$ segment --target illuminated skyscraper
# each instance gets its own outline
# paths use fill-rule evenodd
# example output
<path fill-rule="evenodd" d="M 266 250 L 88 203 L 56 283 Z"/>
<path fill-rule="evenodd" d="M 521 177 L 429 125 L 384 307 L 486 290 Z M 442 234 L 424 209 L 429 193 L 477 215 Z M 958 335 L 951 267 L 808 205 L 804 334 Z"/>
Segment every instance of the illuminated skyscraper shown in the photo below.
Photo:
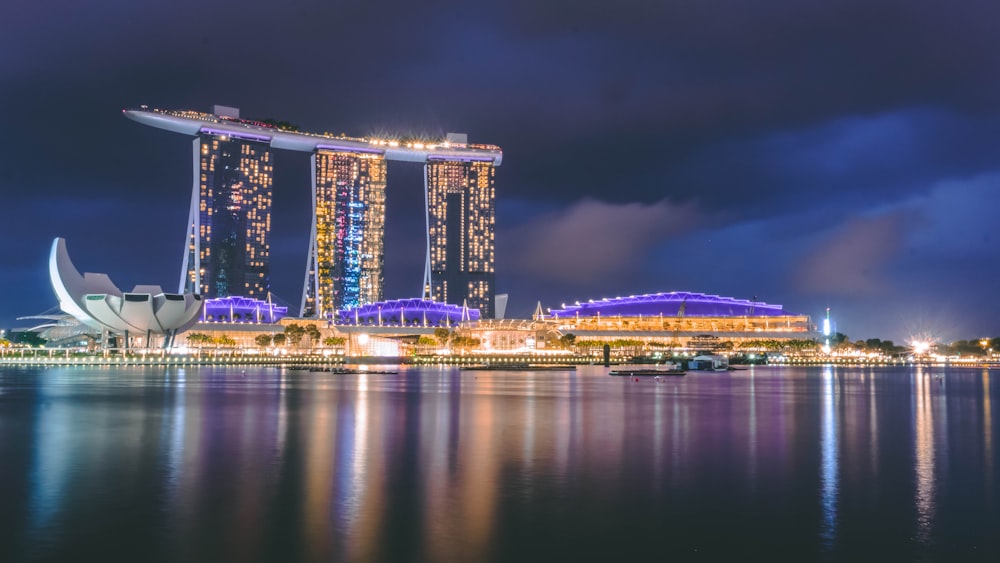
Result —
<path fill-rule="evenodd" d="M 182 270 L 181 289 L 198 293 L 207 298 L 225 297 L 230 295 L 265 298 L 269 290 L 269 240 L 273 174 L 269 144 L 251 135 L 217 134 L 202 132 L 194 141 L 194 178 L 187 244 Z"/>
<path fill-rule="evenodd" d="M 303 315 L 330 319 L 336 311 L 383 300 L 383 245 L 385 213 L 386 163 L 382 154 L 333 150 L 319 150 L 312 155 L 313 185 L 313 221 L 302 307 Z"/>
<path fill-rule="evenodd" d="M 143 124 L 196 137 L 194 144 L 194 181 L 187 242 L 179 287 L 213 298 L 233 295 L 262 298 L 269 292 L 269 238 L 272 180 L 271 148 L 312 153 L 313 195 L 312 227 L 300 316 L 330 318 L 333 312 L 383 300 L 383 282 L 386 160 L 425 164 L 425 212 L 428 240 L 422 296 L 442 302 L 478 308 L 485 319 L 495 315 L 494 232 L 494 173 L 502 161 L 502 151 L 495 145 L 468 144 L 465 134 L 449 134 L 444 141 L 406 141 L 303 132 L 284 122 L 241 119 L 237 108 L 215 106 L 212 113 L 183 110 L 163 110 L 144 107 L 122 111 L 125 116 Z"/>
<path fill-rule="evenodd" d="M 495 286 L 494 231 L 495 221 L 495 166 L 492 160 L 432 160 L 426 164 L 426 184 L 428 235 L 428 253 L 425 277 L 425 289 L 435 301 L 457 304 L 479 309 L 484 318 L 492 318 L 494 314 Z"/>

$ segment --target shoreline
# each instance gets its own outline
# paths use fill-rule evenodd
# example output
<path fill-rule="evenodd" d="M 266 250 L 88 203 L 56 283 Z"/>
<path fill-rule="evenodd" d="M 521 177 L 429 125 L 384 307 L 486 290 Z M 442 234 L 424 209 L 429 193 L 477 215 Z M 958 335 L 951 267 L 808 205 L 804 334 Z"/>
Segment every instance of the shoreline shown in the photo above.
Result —
<path fill-rule="evenodd" d="M 147 355 L 111 356 L 96 355 L 88 356 L 53 357 L 45 356 L 0 356 L 0 366 L 19 366 L 70 367 L 89 366 L 112 367 L 137 366 L 163 367 L 216 366 L 243 366 L 288 368 L 307 367 L 327 367 L 349 365 L 377 365 L 460 366 L 487 364 L 523 363 L 540 365 L 555 364 L 590 365 L 602 365 L 598 359 L 587 356 L 490 355 L 381 357 L 375 356 L 313 355 L 291 356 L 249 356 L 227 355 L 213 356 Z M 953 361 L 859 360 L 839 358 L 802 358 L 764 364 L 739 364 L 748 367 L 795 367 L 818 366 L 849 367 L 894 367 L 913 366 L 951 368 L 1000 369 L 1000 361 Z M 633 358 L 613 357 L 610 365 L 629 365 L 650 362 L 638 362 Z"/>
<path fill-rule="evenodd" d="M 342 355 L 320 356 L 313 355 L 293 356 L 240 356 L 236 355 L 200 356 L 158 355 L 48 357 L 32 356 L 0 356 L 0 366 L 44 366 L 48 367 L 65 366 L 104 366 L 108 367 L 137 366 L 183 367 L 192 366 L 248 366 L 294 368 L 301 367 L 325 367 L 349 365 L 376 365 L 459 366 L 495 363 L 500 364 L 515 362 L 537 364 L 571 364 L 576 365 L 599 364 L 594 358 L 581 356 L 535 356 L 531 355 L 459 356 L 421 356 L 411 357 L 346 356 Z M 611 362 L 615 365 L 627 362 L 626 358 L 614 358 Z"/>

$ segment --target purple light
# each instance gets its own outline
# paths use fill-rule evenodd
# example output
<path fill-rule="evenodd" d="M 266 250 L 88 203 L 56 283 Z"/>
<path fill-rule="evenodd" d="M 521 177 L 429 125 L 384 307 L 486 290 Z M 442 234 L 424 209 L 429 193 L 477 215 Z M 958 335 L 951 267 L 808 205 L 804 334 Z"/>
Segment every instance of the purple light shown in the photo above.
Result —
<path fill-rule="evenodd" d="M 717 317 L 754 316 L 781 316 L 789 314 L 783 311 L 782 306 L 761 302 L 689 292 L 670 292 L 594 301 L 567 306 L 550 311 L 551 315 L 556 318 L 598 316 L 658 316 Z"/>
<path fill-rule="evenodd" d="M 273 324 L 287 315 L 287 307 L 279 306 L 260 300 L 246 297 L 234 296 L 206 300 L 201 320 L 209 322 L 243 322 Z"/>
<path fill-rule="evenodd" d="M 463 319 L 463 313 L 469 321 L 478 321 L 481 317 L 480 310 L 471 308 L 465 309 L 461 306 L 414 298 L 367 304 L 357 308 L 337 311 L 338 324 L 350 325 L 429 326 L 446 326 L 460 323 Z"/>

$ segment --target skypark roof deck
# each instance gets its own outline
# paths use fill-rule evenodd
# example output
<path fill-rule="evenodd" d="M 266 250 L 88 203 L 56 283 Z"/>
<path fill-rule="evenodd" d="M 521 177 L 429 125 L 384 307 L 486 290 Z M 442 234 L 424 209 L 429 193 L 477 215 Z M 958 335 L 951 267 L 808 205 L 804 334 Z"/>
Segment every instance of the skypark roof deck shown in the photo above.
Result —
<path fill-rule="evenodd" d="M 495 167 L 502 164 L 502 152 L 499 146 L 491 145 L 450 143 L 446 141 L 428 143 L 420 142 L 401 142 L 397 140 L 349 137 L 318 133 L 294 131 L 267 123 L 187 110 L 163 110 L 143 107 L 139 109 L 123 109 L 124 116 L 142 124 L 178 133 L 193 135 L 203 133 L 215 135 L 227 135 L 238 138 L 270 143 L 273 148 L 306 152 L 321 150 L 337 150 L 381 154 L 388 160 L 411 162 L 444 161 L 469 161 L 492 162 Z"/>

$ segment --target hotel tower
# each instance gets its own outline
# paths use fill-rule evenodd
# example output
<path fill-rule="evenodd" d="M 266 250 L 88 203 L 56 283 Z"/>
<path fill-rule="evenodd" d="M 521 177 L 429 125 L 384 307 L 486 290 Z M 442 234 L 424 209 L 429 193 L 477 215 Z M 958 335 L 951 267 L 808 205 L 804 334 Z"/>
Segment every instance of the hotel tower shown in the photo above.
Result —
<path fill-rule="evenodd" d="M 311 225 L 300 316 L 333 319 L 337 310 L 353 309 L 384 300 L 383 279 L 387 160 L 422 163 L 425 167 L 426 256 L 422 296 L 427 299 L 479 309 L 484 319 L 495 315 L 494 230 L 495 168 L 501 164 L 502 152 L 497 146 L 469 144 L 465 134 L 450 134 L 441 142 L 402 141 L 305 133 L 285 124 L 240 119 L 238 109 L 215 105 L 213 113 L 142 108 L 125 110 L 125 116 L 143 124 L 194 136 L 194 183 L 180 289 L 197 292 L 208 298 L 237 295 L 264 299 L 269 291 L 270 223 L 273 174 L 271 148 L 311 152 L 312 194 Z"/>
<path fill-rule="evenodd" d="M 269 242 L 273 173 L 272 157 L 269 144 L 254 136 L 205 129 L 193 141 L 194 177 L 186 247 L 184 254 L 180 290 L 198 293 L 207 298 L 242 296 L 265 299 L 269 290 Z M 233 109 L 216 107 L 216 112 L 231 113 Z"/>
<path fill-rule="evenodd" d="M 466 304 L 471 308 L 479 309 L 483 318 L 494 317 L 495 283 L 494 255 L 495 191 L 494 180 L 495 168 L 491 162 L 473 161 L 441 161 L 428 163 L 426 167 L 426 187 L 428 222 L 428 263 L 425 270 L 425 288 L 429 287 L 429 297 L 436 301 L 457 304 Z"/>
<path fill-rule="evenodd" d="M 331 318 L 337 310 L 350 309 L 383 300 L 383 247 L 385 212 L 386 162 L 382 155 L 377 154 L 320 149 L 312 155 L 313 190 L 313 221 L 303 295 L 302 317 Z"/>

